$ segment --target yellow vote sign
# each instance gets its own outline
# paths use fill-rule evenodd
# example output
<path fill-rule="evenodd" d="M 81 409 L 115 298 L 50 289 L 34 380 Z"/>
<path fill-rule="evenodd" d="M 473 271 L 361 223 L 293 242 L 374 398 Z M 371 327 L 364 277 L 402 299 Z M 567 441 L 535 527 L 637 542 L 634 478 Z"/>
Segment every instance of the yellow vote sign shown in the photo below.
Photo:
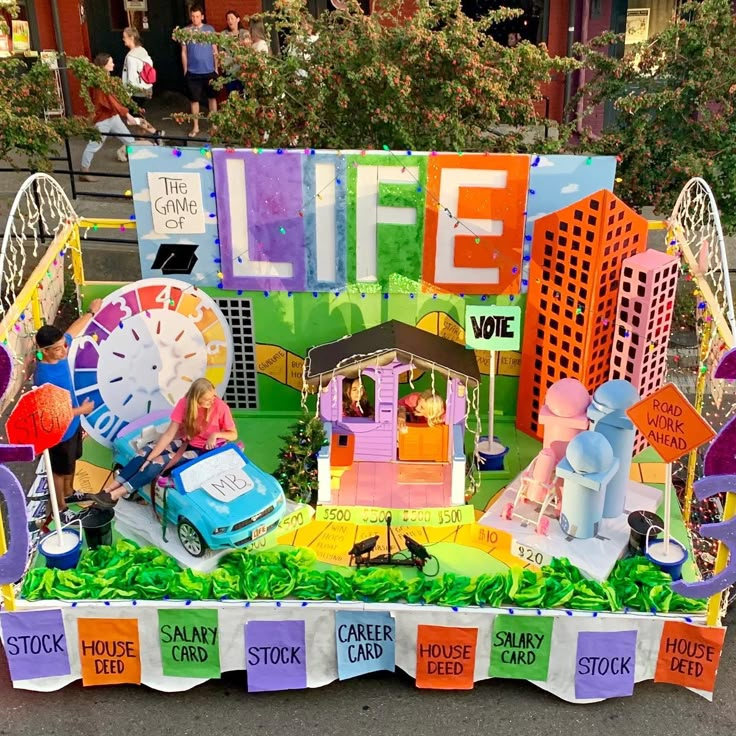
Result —
<path fill-rule="evenodd" d="M 458 526 L 475 523 L 474 506 L 468 505 L 439 508 L 405 509 L 393 509 L 371 507 L 326 505 L 317 507 L 315 519 L 319 521 L 365 525 L 386 524 L 389 517 L 393 526 L 424 527 Z"/>

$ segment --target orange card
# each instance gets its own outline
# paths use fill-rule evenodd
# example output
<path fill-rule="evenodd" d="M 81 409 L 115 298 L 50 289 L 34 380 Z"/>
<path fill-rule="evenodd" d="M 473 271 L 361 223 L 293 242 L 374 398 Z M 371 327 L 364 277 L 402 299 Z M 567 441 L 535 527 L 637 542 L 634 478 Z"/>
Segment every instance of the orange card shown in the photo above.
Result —
<path fill-rule="evenodd" d="M 472 689 L 474 685 L 474 672 L 478 629 L 424 625 L 417 625 L 417 653 L 416 686 L 420 688 L 457 690 L 462 689 Z"/>
<path fill-rule="evenodd" d="M 79 647 L 83 685 L 140 684 L 141 672 L 138 624 L 137 619 L 79 618 L 78 626 Z"/>
<path fill-rule="evenodd" d="M 713 691 L 721 653 L 725 636 L 725 628 L 699 626 L 678 621 L 667 621 L 664 625 L 654 680 L 707 691 Z"/>

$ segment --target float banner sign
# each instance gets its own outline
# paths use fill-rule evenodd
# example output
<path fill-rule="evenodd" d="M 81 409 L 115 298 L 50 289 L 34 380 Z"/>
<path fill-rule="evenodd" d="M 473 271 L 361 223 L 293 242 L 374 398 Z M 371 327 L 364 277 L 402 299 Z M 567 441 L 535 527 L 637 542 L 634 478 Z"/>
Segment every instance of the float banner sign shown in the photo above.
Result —
<path fill-rule="evenodd" d="M 494 305 L 482 306 L 475 305 L 466 307 L 465 330 L 466 346 L 473 349 L 488 351 L 514 351 L 519 350 L 521 342 L 521 308 L 517 306 L 498 306 Z"/>
<path fill-rule="evenodd" d="M 490 676 L 541 681 L 547 681 L 554 618 L 511 615 L 499 615 L 494 618 L 491 647 Z"/>
<path fill-rule="evenodd" d="M 670 463 L 715 437 L 714 431 L 673 383 L 668 383 L 660 389 L 628 409 L 627 414 L 649 443 L 666 463 Z"/>
<path fill-rule="evenodd" d="M 164 675 L 177 677 L 220 678 L 219 638 L 218 633 L 218 614 L 216 609 L 164 610 L 158 610 L 160 648 Z"/>
<path fill-rule="evenodd" d="M 305 621 L 276 620 L 274 621 L 251 621 L 247 623 L 245 632 L 248 687 L 249 692 L 275 691 L 306 688 L 307 682 L 305 632 Z"/>
<path fill-rule="evenodd" d="M 637 630 L 613 632 L 579 632 L 578 637 L 575 676 L 575 699 L 599 699 L 613 697 L 632 696 L 634 687 Z"/>
<path fill-rule="evenodd" d="M 457 690 L 473 688 L 478 629 L 424 625 L 418 625 L 417 632 L 416 686 L 420 688 Z"/>
<path fill-rule="evenodd" d="M 389 612 L 362 612 L 337 611 L 335 615 L 338 674 L 340 681 L 364 674 L 382 670 L 395 671 L 395 622 Z"/>
<path fill-rule="evenodd" d="M 80 659 L 83 685 L 141 684 L 141 670 L 138 619 L 81 618 L 77 620 Z"/>
<path fill-rule="evenodd" d="M 713 692 L 720 658 L 725 636 L 725 628 L 699 626 L 677 621 L 665 621 L 663 630 L 656 669 L 654 677 L 655 682 L 665 682 L 705 691 Z"/>
<path fill-rule="evenodd" d="M 49 611 L 7 612 L 0 614 L 3 644 L 11 675 L 13 681 L 69 675 L 71 673 L 64 624 L 61 610 L 47 610 Z"/>

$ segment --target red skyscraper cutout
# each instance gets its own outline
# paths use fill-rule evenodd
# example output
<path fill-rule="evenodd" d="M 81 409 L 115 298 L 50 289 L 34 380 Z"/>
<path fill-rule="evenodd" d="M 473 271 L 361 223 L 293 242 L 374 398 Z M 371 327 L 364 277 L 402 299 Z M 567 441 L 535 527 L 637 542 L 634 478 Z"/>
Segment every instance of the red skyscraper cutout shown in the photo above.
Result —
<path fill-rule="evenodd" d="M 517 427 L 531 436 L 541 436 L 538 417 L 548 387 L 562 378 L 578 378 L 591 392 L 609 378 L 619 281 L 623 260 L 645 250 L 648 226 L 645 220 L 606 189 L 540 219 L 535 224 L 526 308 L 519 393 L 517 407 Z"/>

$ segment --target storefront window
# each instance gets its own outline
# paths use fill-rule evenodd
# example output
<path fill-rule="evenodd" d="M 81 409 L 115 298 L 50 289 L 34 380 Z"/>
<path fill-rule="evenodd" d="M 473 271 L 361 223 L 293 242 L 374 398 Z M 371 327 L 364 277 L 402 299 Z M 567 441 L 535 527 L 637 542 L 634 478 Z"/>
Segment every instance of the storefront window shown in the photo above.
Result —
<path fill-rule="evenodd" d="M 677 0 L 629 0 L 626 17 L 625 40 L 626 50 L 634 44 L 645 42 L 650 38 L 664 30 L 673 17 L 680 4 Z"/>
<path fill-rule="evenodd" d="M 462 8 L 464 13 L 470 17 L 477 19 L 491 11 L 503 7 L 520 9 L 524 11 L 520 17 L 507 22 L 495 25 L 491 28 L 490 33 L 497 42 L 506 45 L 515 45 L 522 41 L 528 41 L 534 43 L 546 42 L 546 19 L 549 8 L 549 0 L 462 0 Z"/>
<path fill-rule="evenodd" d="M 18 5 L 18 12 L 16 17 L 12 19 L 7 11 L 0 10 L 0 57 L 6 57 L 12 54 L 24 54 L 32 49 L 29 21 L 25 2 L 21 1 Z"/>

